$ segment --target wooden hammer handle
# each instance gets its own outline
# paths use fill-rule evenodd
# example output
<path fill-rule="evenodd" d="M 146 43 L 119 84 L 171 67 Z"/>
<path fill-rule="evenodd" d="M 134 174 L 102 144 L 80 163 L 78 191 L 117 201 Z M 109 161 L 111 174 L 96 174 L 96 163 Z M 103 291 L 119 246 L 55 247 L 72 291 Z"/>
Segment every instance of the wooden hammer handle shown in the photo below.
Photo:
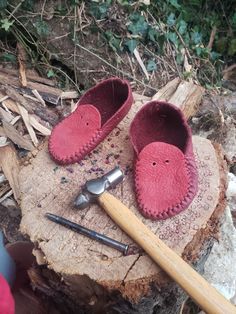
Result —
<path fill-rule="evenodd" d="M 176 282 L 181 286 L 202 309 L 208 313 L 217 314 L 236 314 L 236 307 L 233 305 L 226 299 L 187 263 L 171 249 L 167 246 L 148 228 L 135 216 L 135 214 L 116 198 L 107 192 L 104 192 L 99 198 L 99 204 L 104 208 L 106 212 L 119 227 L 129 235 L 135 242 L 139 244 L 154 261 Z"/>

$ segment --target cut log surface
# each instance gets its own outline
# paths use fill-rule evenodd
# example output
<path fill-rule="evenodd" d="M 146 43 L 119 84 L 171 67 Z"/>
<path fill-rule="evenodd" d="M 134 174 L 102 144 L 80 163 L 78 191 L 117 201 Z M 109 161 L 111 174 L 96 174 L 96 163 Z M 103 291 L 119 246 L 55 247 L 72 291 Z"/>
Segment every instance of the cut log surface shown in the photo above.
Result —
<path fill-rule="evenodd" d="M 21 170 L 20 177 L 22 218 L 21 231 L 29 235 L 32 241 L 37 243 L 43 254 L 48 267 L 61 276 L 67 284 L 73 286 L 73 290 L 79 290 L 78 294 L 83 294 L 83 289 L 88 294 L 98 294 L 87 290 L 96 290 L 97 284 L 110 291 L 119 291 L 124 298 L 136 302 L 149 293 L 151 288 L 151 283 L 159 284 L 163 279 L 163 275 L 161 271 L 145 253 L 126 256 L 115 250 L 85 237 L 47 220 L 44 216 L 47 212 L 59 215 L 127 244 L 133 244 L 132 240 L 122 231 L 113 222 L 97 204 L 92 205 L 87 209 L 79 211 L 73 208 L 73 202 L 81 187 L 87 180 L 104 174 L 118 165 L 123 169 L 125 176 L 125 181 L 110 192 L 126 205 L 156 234 L 171 248 L 191 262 L 195 259 L 201 249 L 201 245 L 212 237 L 212 231 L 222 212 L 223 204 L 224 182 L 221 177 L 224 173 L 224 162 L 219 149 L 215 149 L 209 140 L 198 137 L 193 138 L 194 148 L 199 174 L 199 191 L 189 208 L 172 218 L 161 221 L 152 221 L 144 218 L 139 212 L 135 197 L 133 177 L 133 151 L 128 134 L 130 123 L 136 113 L 148 99 L 135 94 L 136 101 L 131 110 L 124 119 L 100 145 L 83 160 L 76 164 L 68 166 L 57 166 L 50 158 L 47 147 L 47 141 L 41 148 L 37 156 L 32 160 L 31 164 Z M 87 287 L 88 281 L 83 279 L 84 275 L 90 280 L 90 288 Z M 95 283 L 92 289 L 91 282 Z M 196 102 L 192 105 L 196 107 Z"/>

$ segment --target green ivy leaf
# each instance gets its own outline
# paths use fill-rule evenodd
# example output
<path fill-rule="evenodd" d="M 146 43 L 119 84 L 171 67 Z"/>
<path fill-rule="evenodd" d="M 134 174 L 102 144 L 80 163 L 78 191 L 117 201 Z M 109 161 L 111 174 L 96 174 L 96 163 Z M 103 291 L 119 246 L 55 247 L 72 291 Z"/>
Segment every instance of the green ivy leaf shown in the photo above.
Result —
<path fill-rule="evenodd" d="M 129 17 L 130 21 L 135 22 L 139 21 L 140 19 L 145 18 L 137 12 L 135 12 L 131 14 L 130 15 Z"/>
<path fill-rule="evenodd" d="M 6 0 L 0 0 L 0 9 L 5 9 L 7 7 L 8 1 Z"/>
<path fill-rule="evenodd" d="M 181 35 L 183 35 L 186 31 L 187 27 L 187 23 L 183 20 L 180 20 L 179 25 L 179 26 L 178 30 Z"/>
<path fill-rule="evenodd" d="M 16 56 L 10 53 L 5 53 L 7 52 L 3 53 L 0 57 L 0 60 L 4 62 L 7 62 L 16 63 Z"/>
<path fill-rule="evenodd" d="M 52 78 L 56 76 L 55 72 L 51 69 L 47 72 L 47 76 L 48 78 Z"/>
<path fill-rule="evenodd" d="M 78 0 L 70 0 L 70 4 L 74 6 L 76 6 L 80 4 L 80 1 Z"/>
<path fill-rule="evenodd" d="M 200 47 L 196 47 L 195 49 L 197 56 L 200 56 L 201 54 L 203 49 Z"/>
<path fill-rule="evenodd" d="M 89 8 L 90 13 L 98 20 L 103 19 L 107 16 L 108 10 L 110 6 L 110 2 L 108 1 L 109 2 L 99 3 L 92 2 Z"/>
<path fill-rule="evenodd" d="M 146 34 L 147 31 L 149 26 L 144 17 L 145 16 L 143 16 L 139 14 L 134 14 L 130 16 L 130 20 L 133 22 L 128 26 L 128 29 L 131 33 L 135 35 L 140 34 Z"/>
<path fill-rule="evenodd" d="M 35 21 L 34 25 L 39 36 L 43 37 L 47 37 L 50 33 L 50 30 L 48 25 L 45 21 L 41 20 L 36 22 Z"/>
<path fill-rule="evenodd" d="M 117 0 L 118 3 L 123 6 L 130 5 L 129 0 Z"/>
<path fill-rule="evenodd" d="M 196 31 L 194 32 L 192 32 L 191 35 L 191 39 L 194 43 L 195 44 L 200 44 L 202 41 L 202 34 Z"/>
<path fill-rule="evenodd" d="M 179 5 L 177 0 L 169 0 L 170 4 L 177 9 L 180 9 L 181 7 L 181 5 Z"/>
<path fill-rule="evenodd" d="M 114 37 L 109 41 L 109 46 L 116 52 L 118 51 L 122 51 L 123 50 L 121 46 L 121 40 L 115 37 Z"/>
<path fill-rule="evenodd" d="M 185 71 L 184 73 L 183 71 L 183 76 L 185 80 L 189 79 L 191 77 L 192 73 L 193 72 L 189 72 Z"/>
<path fill-rule="evenodd" d="M 220 58 L 221 54 L 214 51 L 212 51 L 211 53 L 210 51 L 210 56 L 211 60 L 215 61 Z"/>
<path fill-rule="evenodd" d="M 148 39 L 154 42 L 156 42 L 158 36 L 158 32 L 154 29 L 155 28 L 149 27 L 147 35 Z"/>
<path fill-rule="evenodd" d="M 175 15 L 176 14 L 172 13 L 168 16 L 167 21 L 167 25 L 171 27 L 172 26 L 174 25 L 176 20 L 175 19 Z"/>
<path fill-rule="evenodd" d="M 188 46 L 189 46 L 190 40 L 190 36 L 188 32 L 186 32 L 183 36 L 185 44 Z"/>
<path fill-rule="evenodd" d="M 174 44 L 175 44 L 176 47 L 178 47 L 178 43 L 179 43 L 177 34 L 174 32 L 169 32 L 167 35 L 167 39 L 168 39 Z"/>
<path fill-rule="evenodd" d="M 155 71 L 157 68 L 157 66 L 154 60 L 149 60 L 146 67 L 147 71 L 150 72 Z"/>
<path fill-rule="evenodd" d="M 131 40 L 127 40 L 124 44 L 128 49 L 132 54 L 134 50 L 137 46 L 138 42 L 134 39 L 129 39 Z"/>
<path fill-rule="evenodd" d="M 117 38 L 111 31 L 106 31 L 104 34 L 106 38 L 108 41 L 109 46 L 113 49 L 112 50 L 116 52 L 116 51 L 120 51 L 121 49 L 121 39 Z"/>
<path fill-rule="evenodd" d="M 137 23 L 133 23 L 128 26 L 128 30 L 133 34 L 136 35 L 140 33 L 141 34 L 145 34 L 148 28 L 148 23 L 146 22 L 142 23 L 138 22 Z"/>
<path fill-rule="evenodd" d="M 236 27 L 236 12 L 235 12 L 232 17 L 231 20 L 232 26 L 235 27 Z"/>
<path fill-rule="evenodd" d="M 6 31 L 8 31 L 12 25 L 13 25 L 14 21 L 11 21 L 6 18 L 4 19 L 2 19 L 1 22 L 1 28 L 5 30 Z"/>

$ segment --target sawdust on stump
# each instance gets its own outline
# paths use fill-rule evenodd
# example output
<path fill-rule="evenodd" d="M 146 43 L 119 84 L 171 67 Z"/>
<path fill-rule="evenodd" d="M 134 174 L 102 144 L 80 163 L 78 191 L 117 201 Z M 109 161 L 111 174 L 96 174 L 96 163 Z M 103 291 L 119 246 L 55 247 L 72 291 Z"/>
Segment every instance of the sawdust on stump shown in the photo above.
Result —
<path fill-rule="evenodd" d="M 74 299 L 80 300 L 92 306 L 98 301 L 99 291 L 115 291 L 131 302 L 138 302 L 142 297 L 151 295 L 152 284 L 159 285 L 169 282 L 159 268 L 145 253 L 126 256 L 115 250 L 49 221 L 43 215 L 48 212 L 63 216 L 88 228 L 95 230 L 124 243 L 133 244 L 132 240 L 110 219 L 100 207 L 95 204 L 84 210 L 78 211 L 73 208 L 73 201 L 77 195 L 81 186 L 89 179 L 102 175 L 118 164 L 123 170 L 125 175 L 125 181 L 110 192 L 126 205 L 156 234 L 171 248 L 190 262 L 196 261 L 202 249 L 202 245 L 210 240 L 217 230 L 217 225 L 224 208 L 225 176 L 225 163 L 219 146 L 215 148 L 209 140 L 198 137 L 193 138 L 194 147 L 199 173 L 199 189 L 197 195 L 189 208 L 176 216 L 162 221 L 153 221 L 145 219 L 139 212 L 135 198 L 133 176 L 133 152 L 128 134 L 130 124 L 135 114 L 149 99 L 135 94 L 136 101 L 131 110 L 124 119 L 101 144 L 82 161 L 70 166 L 57 166 L 50 158 L 47 147 L 47 141 L 41 148 L 37 156 L 32 160 L 31 164 L 21 170 L 20 177 L 22 218 L 21 231 L 29 235 L 31 239 L 43 253 L 45 261 L 49 269 L 60 275 Z M 186 90 L 186 97 L 185 102 L 181 96 L 181 103 L 188 103 L 195 109 L 200 101 L 201 97 L 195 97 L 192 103 Z M 202 95 L 203 89 L 197 90 Z M 188 91 L 192 92 L 188 85 Z"/>

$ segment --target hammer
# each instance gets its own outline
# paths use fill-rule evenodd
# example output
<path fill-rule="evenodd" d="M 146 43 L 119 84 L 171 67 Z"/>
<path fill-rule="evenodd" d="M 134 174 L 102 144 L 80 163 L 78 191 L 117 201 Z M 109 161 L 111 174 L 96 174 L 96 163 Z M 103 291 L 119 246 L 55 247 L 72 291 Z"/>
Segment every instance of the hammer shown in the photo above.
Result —
<path fill-rule="evenodd" d="M 81 192 L 77 197 L 75 201 L 75 206 L 79 209 L 85 208 L 92 203 L 97 202 L 120 228 L 136 242 L 174 281 L 178 283 L 193 300 L 206 312 L 212 314 L 236 314 L 236 307 L 227 300 L 186 262 L 162 241 L 144 224 L 138 219 L 136 215 L 121 202 L 107 191 L 113 188 L 123 181 L 124 175 L 118 166 L 100 178 L 87 181 L 83 187 Z"/>

